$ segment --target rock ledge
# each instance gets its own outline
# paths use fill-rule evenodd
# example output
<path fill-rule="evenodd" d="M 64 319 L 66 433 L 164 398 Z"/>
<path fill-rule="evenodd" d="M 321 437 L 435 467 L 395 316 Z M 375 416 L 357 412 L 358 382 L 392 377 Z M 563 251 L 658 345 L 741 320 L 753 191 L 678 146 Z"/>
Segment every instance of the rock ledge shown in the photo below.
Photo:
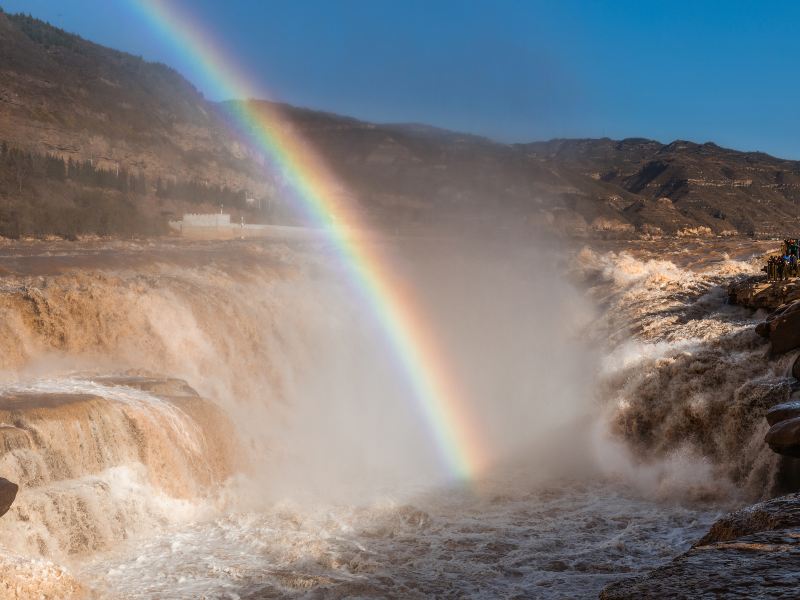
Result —
<path fill-rule="evenodd" d="M 797 598 L 797 567 L 800 562 L 800 494 L 792 494 L 754 505 L 732 513 L 718 520 L 704 537 L 688 551 L 667 564 L 639 577 L 622 580 L 607 586 L 600 595 L 601 600 L 630 600 L 644 598 L 743 598 L 748 597 Z"/>

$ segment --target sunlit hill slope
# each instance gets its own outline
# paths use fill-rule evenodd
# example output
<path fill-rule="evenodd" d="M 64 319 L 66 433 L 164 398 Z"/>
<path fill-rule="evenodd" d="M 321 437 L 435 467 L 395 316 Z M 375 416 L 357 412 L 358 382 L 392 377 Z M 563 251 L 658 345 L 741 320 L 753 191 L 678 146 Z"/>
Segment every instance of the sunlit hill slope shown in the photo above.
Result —
<path fill-rule="evenodd" d="M 249 221 L 292 222 L 298 220 L 279 175 L 271 171 L 268 161 L 248 147 L 245 136 L 230 125 L 226 104 L 210 102 L 174 69 L 98 45 L 27 16 L 0 13 L 0 236 L 163 233 L 168 219 L 183 212 L 216 210 L 219 205 Z M 281 105 L 285 126 L 299 130 L 319 150 L 349 189 L 354 200 L 375 224 L 406 232 L 453 226 L 481 229 L 501 225 L 537 229 L 544 227 L 570 235 L 630 237 L 665 234 L 777 234 L 794 230 L 800 218 L 800 162 L 681 141 L 666 144 L 644 139 L 594 139 L 502 144 L 480 137 L 411 124 L 374 124 L 327 113 Z"/>

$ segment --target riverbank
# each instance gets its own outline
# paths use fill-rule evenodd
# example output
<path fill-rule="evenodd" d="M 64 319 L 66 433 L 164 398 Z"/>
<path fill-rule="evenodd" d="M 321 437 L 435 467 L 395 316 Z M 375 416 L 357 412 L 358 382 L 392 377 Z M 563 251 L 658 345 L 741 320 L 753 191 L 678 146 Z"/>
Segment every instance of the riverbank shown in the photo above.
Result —
<path fill-rule="evenodd" d="M 792 494 L 751 506 L 732 513 L 714 523 L 709 532 L 688 551 L 644 576 L 623 580 L 607 586 L 600 595 L 600 600 L 637 600 L 643 598 L 655 599 L 784 598 L 797 598 L 797 566 L 800 561 L 800 494 Z"/>
<path fill-rule="evenodd" d="M 644 573 L 689 550 L 722 512 L 774 495 L 781 460 L 764 442 L 769 407 L 791 399 L 794 386 L 764 340 L 753 333 L 759 313 L 727 303 L 727 285 L 757 272 L 758 247 L 743 239 L 662 244 L 631 243 L 566 251 L 556 245 L 397 238 L 368 241 L 416 293 L 462 387 L 462 408 L 474 412 L 491 466 L 464 485 L 453 484 L 394 360 L 376 323 L 347 278 L 335 248 L 318 241 L 219 241 L 163 240 L 11 243 L 1 246 L 0 302 L 7 316 L 0 342 L 1 390 L 30 408 L 3 418 L 18 428 L 50 428 L 16 448 L 37 464 L 87 463 L 78 476 L 39 484 L 35 471 L 13 471 L 22 484 L 16 508 L 0 519 L 7 550 L 0 564 L 24 564 L 32 591 L 55 573 L 100 597 L 138 599 L 234 594 L 241 597 L 329 595 L 388 595 L 399 589 L 410 598 L 450 594 L 487 596 L 596 597 L 605 585 Z M 207 476 L 203 464 L 222 452 L 205 448 L 196 459 L 191 444 L 175 444 L 186 433 L 214 445 L 234 438 L 256 470 Z M 105 447 L 121 459 L 98 470 L 88 468 Z M 150 424 L 145 398 L 165 424 Z M 64 399 L 43 406 L 42 393 Z M 33 535 L 19 523 L 40 523 Z M 79 450 L 51 450 L 74 442 Z M 62 548 L 58 532 L 72 532 Z"/>
<path fill-rule="evenodd" d="M 751 597 L 796 598 L 796 566 L 800 557 L 800 494 L 790 493 L 735 511 L 716 521 L 705 535 L 686 552 L 645 575 L 618 581 L 606 587 L 600 595 L 601 600 L 633 600 L 641 598 L 726 598 Z M 795 341 L 798 324 L 793 316 L 800 297 L 800 280 L 768 281 L 764 275 L 738 277 L 727 286 L 728 303 L 751 310 L 755 319 L 752 331 L 765 339 L 764 345 L 773 363 L 787 372 L 785 392 L 770 396 L 750 417 L 762 418 L 763 443 L 781 456 L 778 463 L 776 489 L 798 489 L 800 469 L 800 413 L 800 385 L 796 358 L 800 340 Z"/>

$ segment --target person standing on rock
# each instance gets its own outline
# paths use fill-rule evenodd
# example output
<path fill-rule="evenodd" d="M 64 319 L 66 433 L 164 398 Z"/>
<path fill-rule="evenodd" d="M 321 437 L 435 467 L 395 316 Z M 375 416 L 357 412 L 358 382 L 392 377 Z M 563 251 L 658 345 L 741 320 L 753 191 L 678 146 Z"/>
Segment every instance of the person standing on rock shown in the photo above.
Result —
<path fill-rule="evenodd" d="M 784 280 L 785 268 L 786 263 L 782 256 L 777 258 L 777 280 Z"/>

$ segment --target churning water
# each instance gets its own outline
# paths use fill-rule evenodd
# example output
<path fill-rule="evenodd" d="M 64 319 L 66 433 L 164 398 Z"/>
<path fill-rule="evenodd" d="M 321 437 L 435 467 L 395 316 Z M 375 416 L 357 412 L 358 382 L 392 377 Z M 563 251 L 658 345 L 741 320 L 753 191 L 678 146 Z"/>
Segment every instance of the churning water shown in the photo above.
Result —
<path fill-rule="evenodd" d="M 540 597 L 594 597 L 605 583 L 667 559 L 701 536 L 713 514 L 707 510 L 645 500 L 638 492 L 618 483 L 564 481 L 477 498 L 468 493 L 442 493 L 401 505 L 389 499 L 365 505 L 304 507 L 277 504 L 257 513 L 237 513 L 209 522 L 177 529 L 96 559 L 81 568 L 81 575 L 99 589 L 111 591 L 127 598 L 169 598 L 390 597 L 406 598 L 451 597 L 521 598 Z"/>
<path fill-rule="evenodd" d="M 445 597 L 593 598 L 606 583 L 654 567 L 688 547 L 721 511 L 764 494 L 774 478 L 775 460 L 761 442 L 763 422 L 747 420 L 748 408 L 789 390 L 783 367 L 768 361 L 764 347 L 751 331 L 752 316 L 725 303 L 724 286 L 733 278 L 753 272 L 746 247 L 731 246 L 729 255 L 710 260 L 707 247 L 583 249 L 565 261 L 536 249 L 470 248 L 447 243 L 405 252 L 386 244 L 402 277 L 417 289 L 466 394 L 465 404 L 481 425 L 492 467 L 470 484 L 453 484 L 431 440 L 429 425 L 412 406 L 402 372 L 373 319 L 322 245 L 227 244 L 90 249 L 49 269 L 41 251 L 14 254 L 18 272 L 2 277 L 0 445 L 0 474 L 22 484 L 16 504 L 0 521 L 0 567 L 7 597 L 88 595 L 102 598 Z"/>

